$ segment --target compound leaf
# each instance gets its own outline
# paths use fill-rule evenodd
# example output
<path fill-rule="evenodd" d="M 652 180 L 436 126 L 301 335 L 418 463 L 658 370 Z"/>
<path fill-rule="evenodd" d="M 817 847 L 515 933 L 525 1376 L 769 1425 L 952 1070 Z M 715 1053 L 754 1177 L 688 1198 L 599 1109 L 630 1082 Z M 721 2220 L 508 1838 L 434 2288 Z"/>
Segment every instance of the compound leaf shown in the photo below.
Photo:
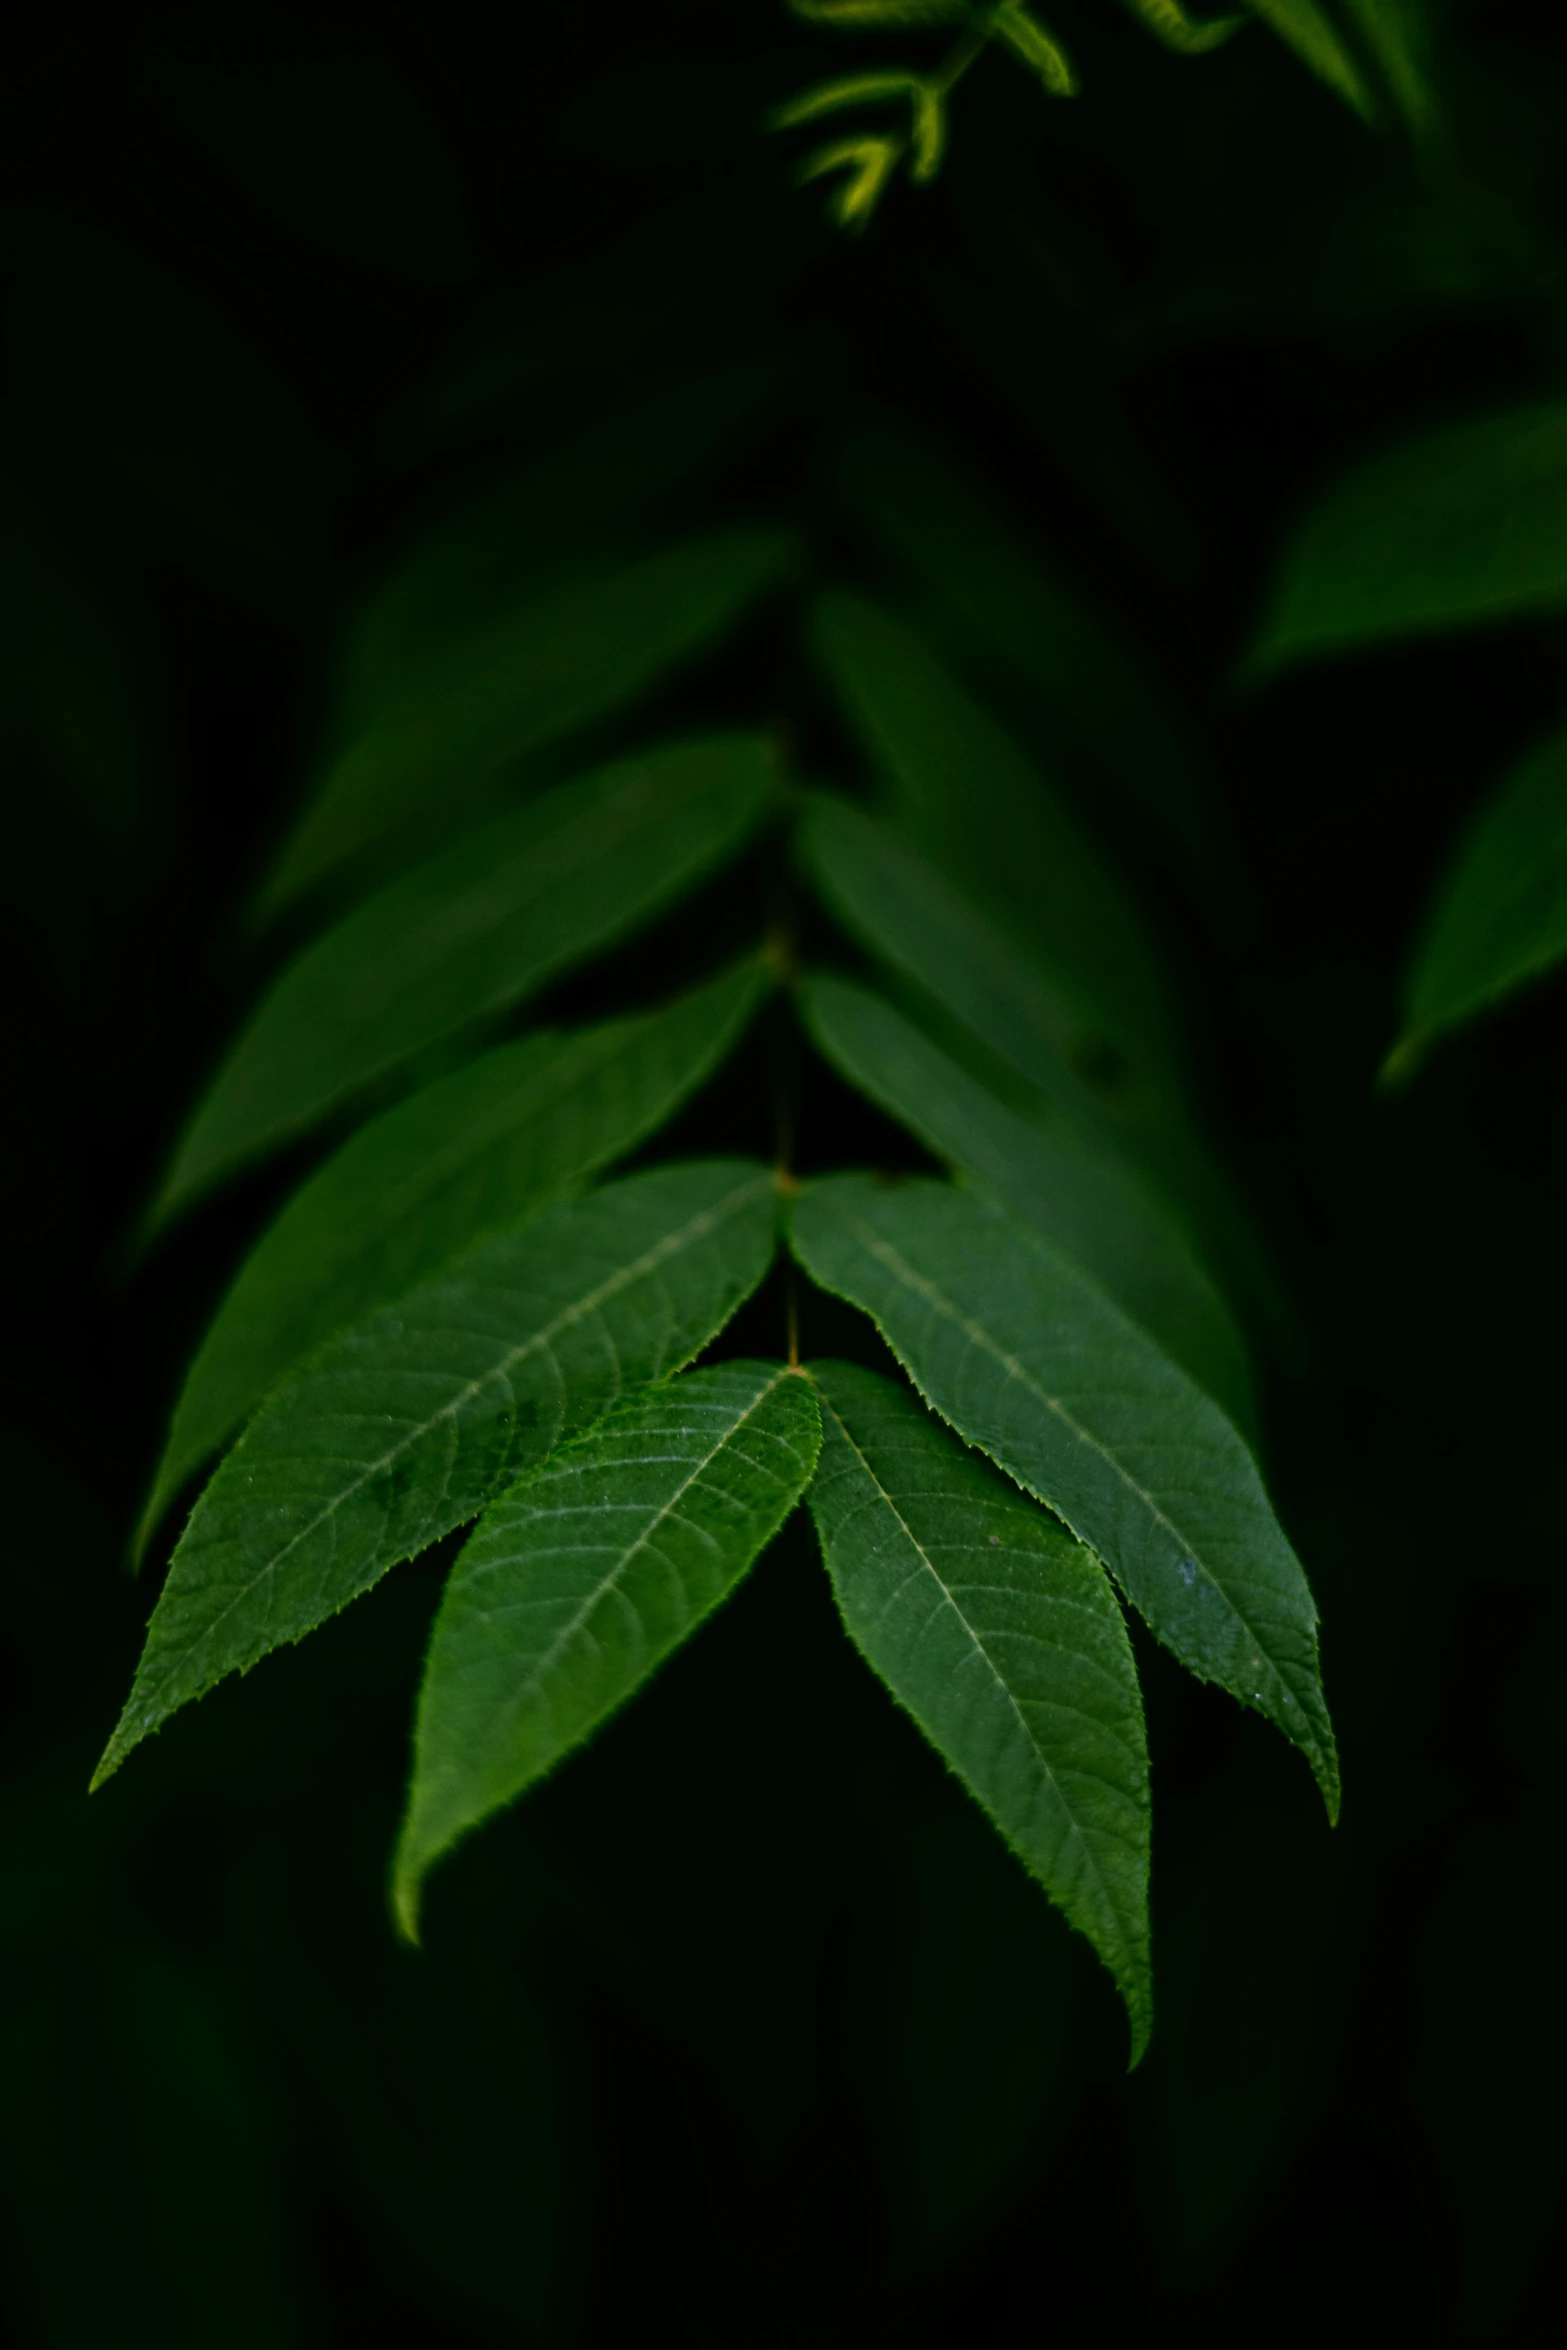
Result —
<path fill-rule="evenodd" d="M 555 1207 L 477 1247 L 446 1272 L 332 1340 L 281 1384 L 219 1468 L 194 1510 L 154 1613 L 133 1691 L 97 1772 L 97 1784 L 176 1709 L 283 1643 L 298 1640 L 404 1560 L 476 1514 L 495 1493 L 638 1386 L 679 1369 L 717 1334 L 764 1274 L 775 1247 L 776 1207 L 772 1177 L 746 1161 L 710 1161 L 657 1169 Z"/>
<path fill-rule="evenodd" d="M 331 1334 L 415 1285 L 488 1232 L 546 1207 L 662 1125 L 680 1100 L 702 1083 L 735 1042 L 767 981 L 762 965 L 751 962 L 655 1014 L 606 1022 L 570 1035 L 539 1033 L 498 1048 L 391 1108 L 360 1131 L 298 1190 L 250 1255 L 188 1370 L 137 1541 L 143 1545 L 177 1491 L 289 1369 Z"/>
<path fill-rule="evenodd" d="M 419 1703 L 413 1784 L 396 1862 L 395 1901 L 404 1931 L 415 1939 L 421 1881 L 433 1861 L 482 1819 L 514 1799 L 599 1726 L 731 1590 L 792 1510 L 815 1470 L 821 1435 L 817 1398 L 808 1380 L 778 1364 L 740 1361 L 699 1370 L 628 1398 L 493 1502 L 453 1568 L 437 1619 Z"/>
<path fill-rule="evenodd" d="M 925 1179 L 889 1186 L 851 1174 L 806 1184 L 793 1206 L 793 1248 L 811 1278 L 869 1313 L 930 1405 L 1061 1518 L 1105 1562 L 1157 1636 L 1192 1670 L 1267 1715 L 1309 1758 L 1331 1812 L 1337 1812 L 1337 1761 L 1317 1663 L 1316 1611 L 1303 1571 L 1274 1516 L 1250 1452 L 1218 1407 L 1048 1241 L 981 1196 Z"/>
<path fill-rule="evenodd" d="M 1120 1988 L 1132 2026 L 1134 2065 L 1146 2044 L 1151 2018 L 1148 1905 L 1150 1811 L 1145 1730 L 1134 1662 L 1122 1614 L 1097 1558 L 977 1456 L 965 1450 L 910 1394 L 875 1374 L 844 1363 L 810 1366 L 823 1398 L 823 1459 L 808 1497 L 843 1620 L 867 1660 L 972 1792 L 1067 1919 L 1088 1937 Z"/>
<path fill-rule="evenodd" d="M 1435 1038 L 1542 974 L 1567 954 L 1567 735 L 1557 735 L 1536 749 L 1483 805 L 1470 824 L 1438 889 L 1407 981 L 1404 1034 L 1386 1066 L 1389 1077 L 1408 1073 Z"/>
<path fill-rule="evenodd" d="M 336 758 L 268 884 L 263 907 L 276 908 L 429 807 L 472 790 L 500 770 L 616 712 L 715 639 L 784 572 L 793 542 L 775 530 L 737 530 L 673 547 L 609 572 L 551 586 L 455 637 L 443 653 L 387 694 L 372 721 Z"/>
<path fill-rule="evenodd" d="M 196 1114 L 153 1214 L 158 1221 L 234 1167 L 317 1122 L 343 1101 L 420 1052 L 519 1001 L 549 978 L 634 928 L 737 849 L 766 808 L 774 783 L 773 755 L 760 737 L 736 736 L 678 743 L 564 783 L 520 811 L 479 827 L 354 911 L 299 955 L 266 994 Z"/>
<path fill-rule="evenodd" d="M 1489 623 L 1531 611 L 1559 609 L 1567 598 L 1567 403 L 1522 408 L 1423 435 L 1352 471 L 1318 500 L 1287 549 L 1273 603 L 1246 666 L 1252 675 L 1361 644 Z"/>
<path fill-rule="evenodd" d="M 913 1130 L 936 1155 L 985 1186 L 1019 1217 L 1057 1243 L 1245 1428 L 1251 1422 L 1251 1405 L 1244 1349 L 1233 1321 L 1175 1221 L 1112 1143 L 1040 1101 L 1041 1121 L 1024 1117 L 992 1093 L 883 999 L 838 979 L 817 979 L 804 990 L 801 1007 L 814 1036 L 847 1077 Z"/>

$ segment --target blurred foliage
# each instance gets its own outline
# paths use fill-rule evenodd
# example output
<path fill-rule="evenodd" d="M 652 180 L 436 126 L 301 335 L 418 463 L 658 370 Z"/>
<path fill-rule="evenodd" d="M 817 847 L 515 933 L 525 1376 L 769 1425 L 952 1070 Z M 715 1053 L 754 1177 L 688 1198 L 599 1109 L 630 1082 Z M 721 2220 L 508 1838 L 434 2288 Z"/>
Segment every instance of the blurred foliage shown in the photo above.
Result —
<path fill-rule="evenodd" d="M 1051 10 L 1082 95 L 1050 108 L 1020 72 L 974 73 L 939 179 L 849 241 L 820 226 L 759 122 L 822 71 L 824 30 L 770 7 L 357 9 L 76 11 L 27 19 L 5 63 L 3 720 L 16 1294 L 8 1400 L 0 2324 L 23 2344 L 614 2341 L 653 2325 L 692 2342 L 986 2343 L 1076 2322 L 1313 2329 L 1351 2309 L 1431 2339 L 1546 2339 L 1553 2328 L 1566 2066 L 1554 1979 L 1562 1844 L 1559 1320 L 1567 1306 L 1555 876 L 1562 645 L 1546 502 L 1527 491 L 1542 589 L 1262 676 L 1252 651 L 1345 499 L 1441 442 L 1562 400 L 1564 31 L 1513 0 L 1331 13 L 1384 100 L 1374 131 L 1260 29 L 1188 59 L 1100 0 Z M 444 625 L 451 548 L 521 603 L 538 574 L 780 514 L 808 528 L 824 568 L 925 630 L 1138 887 L 1180 989 L 1174 1045 L 1245 1198 L 1237 1239 L 1269 1476 L 1321 1594 L 1349 1799 L 1333 1839 L 1279 1742 L 1139 1641 L 1162 1816 L 1154 1888 L 1160 2030 L 1135 2080 L 1099 1973 L 842 1641 L 807 1534 L 789 1532 L 726 1612 L 598 1742 L 450 1866 L 417 1958 L 389 1936 L 384 1883 L 438 1573 L 404 1567 L 343 1620 L 195 1710 L 89 1806 L 84 1784 L 137 1652 L 145 1607 L 122 1563 L 182 1364 L 308 1154 L 217 1196 L 133 1275 L 130 1244 L 217 1049 L 329 899 L 253 924 L 299 810 L 416 626 Z M 705 667 L 656 686 L 650 721 L 721 726 L 788 708 L 806 768 L 853 776 L 864 759 L 787 622 L 763 609 Z M 564 1023 L 670 994 L 750 936 L 708 896 L 542 1001 Z M 824 1159 L 910 1160 L 894 1130 L 818 1068 L 800 1073 L 799 1127 Z M 1490 1001 L 1525 972 L 1540 982 L 1388 1104 L 1372 1082 L 1393 1038 Z M 755 1148 L 771 1107 L 739 1077 L 682 1113 L 680 1149 Z M 952 499 L 978 499 L 1008 524 L 1008 561 L 961 576 L 940 550 Z M 576 544 L 576 484 L 617 481 Z M 934 489 L 917 513 L 897 485 L 927 450 Z M 853 1346 L 828 1306 L 811 1344 Z"/>

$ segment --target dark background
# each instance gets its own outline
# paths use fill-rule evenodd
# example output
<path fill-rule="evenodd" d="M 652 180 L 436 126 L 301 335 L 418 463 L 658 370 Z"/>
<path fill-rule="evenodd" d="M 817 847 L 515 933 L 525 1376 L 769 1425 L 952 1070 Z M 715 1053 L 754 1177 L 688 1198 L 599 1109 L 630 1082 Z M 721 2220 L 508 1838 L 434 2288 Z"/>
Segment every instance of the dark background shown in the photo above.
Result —
<path fill-rule="evenodd" d="M 772 2 L 371 8 L 41 10 L 8 31 L 3 78 L 4 460 L 0 651 L 9 1120 L 0 1926 L 0 2328 L 19 2344 L 615 2343 L 988 2345 L 1146 2322 L 1285 2339 L 1349 2321 L 1419 2339 L 1546 2339 L 1560 2327 L 1563 1443 L 1567 994 L 1558 980 L 1444 1052 L 1405 1100 L 1373 1093 L 1411 932 L 1463 811 L 1560 709 L 1563 632 L 1553 621 L 1340 662 L 1247 698 L 1229 683 L 1290 520 L 1340 465 L 1422 424 L 1562 389 L 1567 25 L 1506 0 L 1446 11 L 1444 150 L 1368 133 L 1259 28 L 1208 60 L 1169 57 L 1105 0 L 1056 9 L 1086 93 L 1054 107 L 995 56 L 961 90 L 948 169 L 929 193 L 896 186 L 863 240 L 837 238 L 756 126 L 766 106 L 877 47 L 793 25 Z M 414 1684 L 441 1561 L 401 1569 L 327 1630 L 185 1716 L 89 1805 L 83 1790 L 131 1672 L 148 1601 L 122 1562 L 180 1367 L 240 1250 L 302 1164 L 240 1184 L 134 1263 L 133 1225 L 211 1058 L 289 939 L 247 930 L 245 905 L 310 778 L 341 614 L 413 529 L 603 410 L 758 353 L 784 369 L 768 428 L 669 519 L 783 511 L 806 524 L 820 575 L 888 584 L 833 498 L 833 449 L 864 419 L 909 421 L 944 444 L 1108 614 L 1186 709 L 1205 749 L 1206 845 L 1183 863 L 1139 807 L 1087 791 L 1085 810 L 1141 886 L 1182 986 L 1201 1098 L 1274 1250 L 1286 1309 L 1258 1337 L 1270 1482 L 1318 1592 L 1347 1793 L 1335 1833 L 1283 1742 L 1141 1642 L 1155 1771 L 1156 2040 L 1135 2077 L 1109 1984 L 849 1651 L 798 1522 L 727 1610 L 593 1747 L 442 1872 L 421 1957 L 393 1943 L 383 1900 Z M 847 759 L 779 609 L 668 705 L 783 713 L 818 768 Z M 744 880 L 550 999 L 568 1017 L 674 983 L 699 943 L 749 922 Z M 822 1077 L 803 1078 L 801 1152 L 820 1167 L 899 1147 Z M 767 1147 L 765 1085 L 744 1065 L 681 1121 L 678 1145 Z"/>

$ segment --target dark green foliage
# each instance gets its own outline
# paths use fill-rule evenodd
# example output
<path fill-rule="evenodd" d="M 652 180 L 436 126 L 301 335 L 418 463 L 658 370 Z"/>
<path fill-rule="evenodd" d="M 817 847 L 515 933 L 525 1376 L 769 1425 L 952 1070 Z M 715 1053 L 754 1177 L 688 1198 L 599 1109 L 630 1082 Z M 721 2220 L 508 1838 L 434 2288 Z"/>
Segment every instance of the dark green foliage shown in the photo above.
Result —
<path fill-rule="evenodd" d="M 17 1088 L 8 1735 L 31 1764 L 0 1801 L 12 1898 L 0 1934 L 0 2185 L 20 2263 L 8 2339 L 208 2342 L 723 2340 L 941 2350 L 1062 2328 L 1205 2330 L 1335 2322 L 1366 2266 L 1414 2334 L 1529 2332 L 1558 2156 L 1556 1522 L 1561 721 L 1551 421 L 1561 406 L 1553 67 L 1516 77 L 1510 12 L 1345 0 L 1200 16 L 1163 1 L 775 9 L 346 13 L 123 26 L 89 70 L 20 60 L 8 215 L 3 708 Z M 793 142 L 838 136 L 836 234 L 788 181 Z M 759 126 L 838 54 L 844 81 L 777 140 Z M 113 1579 L 139 1502 L 142 1585 Z"/>

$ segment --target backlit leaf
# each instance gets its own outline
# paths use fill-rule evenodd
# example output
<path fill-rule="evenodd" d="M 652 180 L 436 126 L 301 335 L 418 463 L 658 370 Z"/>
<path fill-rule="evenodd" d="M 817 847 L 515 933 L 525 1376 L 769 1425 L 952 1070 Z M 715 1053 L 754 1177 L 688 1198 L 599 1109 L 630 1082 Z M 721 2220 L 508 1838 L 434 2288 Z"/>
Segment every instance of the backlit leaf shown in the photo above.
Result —
<path fill-rule="evenodd" d="M 416 1936 L 420 1884 L 431 1863 L 465 1833 L 546 1773 L 625 1699 L 735 1586 L 798 1500 L 816 1465 L 821 1433 L 816 1395 L 808 1380 L 776 1363 L 732 1362 L 690 1373 L 629 1398 L 493 1502 L 454 1566 L 437 1619 L 420 1699 L 413 1784 L 396 1866 L 396 1904 L 405 1933 Z"/>
<path fill-rule="evenodd" d="M 272 986 L 231 1052 L 186 1136 L 155 1212 L 160 1219 L 234 1167 L 316 1123 L 343 1101 L 421 1051 L 514 1004 L 549 978 L 645 920 L 739 847 L 766 807 L 774 777 L 771 753 L 759 738 L 738 736 L 677 743 L 560 785 L 518 812 L 479 827 L 388 887 L 308 947 Z"/>
<path fill-rule="evenodd" d="M 1122 1614 L 1096 1557 L 977 1456 L 967 1451 L 907 1393 L 875 1374 L 843 1363 L 810 1366 L 822 1394 L 823 1460 L 808 1497 L 844 1623 L 867 1660 L 972 1792 L 1067 1919 L 1088 1937 L 1119 1986 L 1132 2024 L 1134 2064 L 1146 2044 L 1151 2018 L 1148 1915 L 1149 1803 L 1146 1739 L 1134 1662 Z"/>
<path fill-rule="evenodd" d="M 1366 119 L 1370 119 L 1375 110 L 1361 69 L 1326 12 L 1315 0 L 1249 0 L 1250 6 L 1320 79 Z"/>
<path fill-rule="evenodd" d="M 331 1341 L 280 1385 L 218 1470 L 193 1512 L 154 1613 L 133 1691 L 96 1775 L 98 1783 L 175 1710 L 283 1643 L 297 1640 L 373 1585 L 386 1570 L 477 1514 L 496 1493 L 639 1385 L 677 1371 L 717 1334 L 764 1274 L 775 1247 L 776 1209 L 772 1177 L 745 1161 L 711 1161 L 657 1169 L 555 1207 L 476 1248 L 445 1273 Z"/>
<path fill-rule="evenodd" d="M 982 1196 L 924 1179 L 889 1185 L 851 1174 L 806 1184 L 793 1206 L 793 1248 L 810 1277 L 869 1313 L 931 1406 L 1053 1511 L 1104 1560 L 1153 1631 L 1187 1666 L 1271 1718 L 1309 1758 L 1331 1812 L 1338 1806 L 1337 1761 L 1317 1663 L 1316 1612 L 1301 1566 L 1276 1522 L 1250 1452 L 1218 1407 L 1052 1245 Z"/>
<path fill-rule="evenodd" d="M 243 1266 L 187 1373 L 138 1540 L 144 1543 L 180 1487 L 290 1367 L 331 1334 L 413 1286 L 489 1231 L 542 1209 L 662 1125 L 679 1101 L 710 1074 L 750 1017 L 766 979 L 760 964 L 749 964 L 655 1014 L 612 1021 L 568 1035 L 542 1032 L 498 1048 L 383 1113 L 354 1136 L 297 1192 Z"/>

